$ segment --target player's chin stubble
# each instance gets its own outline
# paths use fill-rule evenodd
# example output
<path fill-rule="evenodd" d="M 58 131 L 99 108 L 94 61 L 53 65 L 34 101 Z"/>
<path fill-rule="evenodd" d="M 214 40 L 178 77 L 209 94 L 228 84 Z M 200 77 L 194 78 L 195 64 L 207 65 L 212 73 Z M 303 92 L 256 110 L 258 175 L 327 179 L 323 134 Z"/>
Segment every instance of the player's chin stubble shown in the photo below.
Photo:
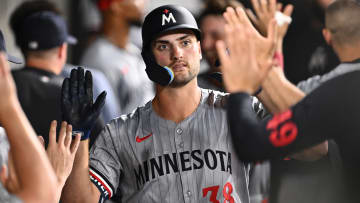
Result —
<path fill-rule="evenodd" d="M 174 79 L 170 85 L 168 86 L 175 88 L 183 87 L 184 86 L 194 79 L 197 75 L 197 73 L 195 72 L 189 72 L 189 75 L 185 77 L 179 78 L 177 78 L 176 75 Z"/>

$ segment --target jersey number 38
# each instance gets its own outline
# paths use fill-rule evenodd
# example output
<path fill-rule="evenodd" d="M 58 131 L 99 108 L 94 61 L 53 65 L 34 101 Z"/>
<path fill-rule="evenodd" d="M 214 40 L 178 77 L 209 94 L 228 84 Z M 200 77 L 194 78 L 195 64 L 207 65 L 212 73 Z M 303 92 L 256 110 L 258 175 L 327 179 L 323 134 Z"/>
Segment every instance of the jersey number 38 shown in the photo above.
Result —
<path fill-rule="evenodd" d="M 215 203 L 220 203 L 220 201 L 216 199 L 218 192 L 220 186 L 218 184 L 217 186 L 213 186 L 205 188 L 201 191 L 203 191 L 203 197 L 206 197 L 208 193 L 209 191 L 210 193 L 210 202 Z M 223 203 L 228 203 L 226 202 L 234 203 L 234 199 L 231 195 L 233 191 L 233 187 L 232 187 L 231 183 L 227 182 L 224 186 L 222 191 L 224 199 Z"/>

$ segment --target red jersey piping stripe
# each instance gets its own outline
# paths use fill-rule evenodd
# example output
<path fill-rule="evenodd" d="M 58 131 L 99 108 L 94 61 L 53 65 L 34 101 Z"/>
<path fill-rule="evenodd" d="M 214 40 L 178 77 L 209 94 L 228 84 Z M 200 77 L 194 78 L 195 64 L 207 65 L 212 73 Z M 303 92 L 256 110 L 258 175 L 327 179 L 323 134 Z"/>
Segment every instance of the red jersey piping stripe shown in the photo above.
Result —
<path fill-rule="evenodd" d="M 111 198 L 113 194 L 112 191 L 111 187 L 108 187 L 110 186 L 106 183 L 107 182 L 103 180 L 100 175 L 99 175 L 94 171 L 91 169 L 90 170 L 90 175 L 100 182 L 105 188 L 108 191 L 109 195 L 109 199 Z"/>

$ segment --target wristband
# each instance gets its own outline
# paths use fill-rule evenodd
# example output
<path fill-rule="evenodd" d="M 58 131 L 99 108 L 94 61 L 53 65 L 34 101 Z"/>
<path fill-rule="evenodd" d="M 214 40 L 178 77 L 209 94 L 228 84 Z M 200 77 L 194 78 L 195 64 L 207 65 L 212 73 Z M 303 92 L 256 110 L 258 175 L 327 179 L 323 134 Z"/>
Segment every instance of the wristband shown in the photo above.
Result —
<path fill-rule="evenodd" d="M 273 55 L 273 59 L 275 59 L 283 70 L 284 68 L 284 59 L 283 54 L 279 52 L 275 52 L 274 57 Z"/>
<path fill-rule="evenodd" d="M 85 132 L 80 130 L 74 130 L 72 133 L 73 138 L 77 135 L 75 134 L 80 134 L 81 136 L 81 141 L 89 139 L 90 135 L 91 130 L 90 132 L 90 130 Z"/>

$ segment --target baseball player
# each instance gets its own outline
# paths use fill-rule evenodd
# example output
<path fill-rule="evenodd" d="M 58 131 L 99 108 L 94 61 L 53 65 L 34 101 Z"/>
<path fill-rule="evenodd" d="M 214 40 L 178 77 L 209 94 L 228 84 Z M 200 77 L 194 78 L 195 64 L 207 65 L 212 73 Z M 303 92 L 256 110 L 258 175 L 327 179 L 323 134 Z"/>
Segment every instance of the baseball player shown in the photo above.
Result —
<path fill-rule="evenodd" d="M 6 53 L 4 37 L 0 29 L 0 90 L 1 94 L 0 111 L 0 123 L 6 131 L 8 141 L 10 146 L 12 159 L 15 173 L 8 176 L 8 171 L 1 164 L 0 175 L 0 202 L 9 203 L 34 202 L 43 203 L 52 203 L 56 202 L 55 198 L 57 182 L 55 174 L 47 157 L 45 151 L 41 149 L 41 146 L 37 139 L 34 131 L 21 107 L 16 93 L 16 89 L 14 81 L 10 72 L 10 67 L 7 61 L 18 63 L 22 61 Z M 3 151 L 3 144 L 0 149 Z M 13 180 L 15 176 L 17 181 Z"/>
<path fill-rule="evenodd" d="M 266 52 L 271 52 L 273 39 L 269 41 L 269 49 L 257 49 L 253 43 L 257 33 L 251 32 L 252 28 L 243 10 L 238 9 L 237 16 L 232 21 L 237 23 L 228 22 L 227 37 L 230 51 L 233 55 L 228 56 L 223 42 L 219 42 L 217 46 L 221 61 L 226 87 L 231 93 L 228 103 L 228 115 L 233 139 L 237 146 L 237 153 L 243 160 L 252 161 L 284 156 L 321 142 L 327 139 L 334 139 L 339 147 L 343 162 L 345 186 L 345 194 L 343 202 L 359 202 L 359 163 L 360 159 L 358 146 L 359 118 L 357 113 L 360 96 L 356 91 L 360 81 L 359 62 L 359 46 L 360 40 L 358 32 L 354 32 L 360 25 L 358 20 L 360 5 L 358 0 L 350 0 L 346 1 L 335 1 L 326 10 L 326 27 L 323 32 L 325 38 L 333 47 L 342 62 L 333 72 L 317 82 L 326 81 L 297 104 L 287 110 L 261 122 L 257 121 L 255 115 L 243 110 L 249 101 L 249 95 L 256 90 L 263 80 L 271 66 L 271 55 L 261 60 L 257 56 L 262 55 Z M 239 30 L 243 30 L 245 34 L 239 34 Z M 242 60 L 237 59 L 241 54 Z"/>
<path fill-rule="evenodd" d="M 171 5 L 165 5 L 155 9 L 146 16 L 142 29 L 143 45 L 142 55 L 146 65 L 146 72 L 151 80 L 156 83 L 156 97 L 144 106 L 138 108 L 132 113 L 113 120 L 108 124 L 99 136 L 90 152 L 90 162 L 87 158 L 87 141 L 83 141 L 79 150 L 82 155 L 77 156 L 73 171 L 64 189 L 63 198 L 64 202 L 97 202 L 101 202 L 114 196 L 119 196 L 121 202 L 249 202 L 248 181 L 248 167 L 236 157 L 233 145 L 231 141 L 224 106 L 226 97 L 224 93 L 210 90 L 200 89 L 197 84 L 197 75 L 199 71 L 201 55 L 200 42 L 200 32 L 194 18 L 190 12 L 183 7 Z M 84 111 L 70 111 L 73 107 L 71 102 L 83 97 L 89 92 L 90 72 L 86 73 L 84 80 L 82 69 L 73 70 L 70 78 L 65 80 L 63 86 L 63 98 L 64 112 L 69 118 L 76 117 L 81 118 Z M 71 122 L 75 128 L 85 125 L 80 118 L 77 122 Z M 102 98 L 94 103 L 94 112 L 98 111 Z M 252 110 L 251 102 L 246 108 Z M 88 175 L 89 170 L 91 182 Z M 90 107 L 89 112 L 93 111 Z"/>
<path fill-rule="evenodd" d="M 122 114 L 127 114 L 140 105 L 143 105 L 154 96 L 154 87 L 152 83 L 146 75 L 144 71 L 145 65 L 141 57 L 141 50 L 135 44 L 130 41 L 132 35 L 130 31 L 133 25 L 140 25 L 143 19 L 144 10 L 148 1 L 144 0 L 115 1 L 111 0 L 94 0 L 97 4 L 102 17 L 101 32 L 91 45 L 85 51 L 80 63 L 93 69 L 101 71 L 109 82 L 116 97 L 116 103 L 120 106 L 121 114 L 117 114 L 116 117 Z"/>

